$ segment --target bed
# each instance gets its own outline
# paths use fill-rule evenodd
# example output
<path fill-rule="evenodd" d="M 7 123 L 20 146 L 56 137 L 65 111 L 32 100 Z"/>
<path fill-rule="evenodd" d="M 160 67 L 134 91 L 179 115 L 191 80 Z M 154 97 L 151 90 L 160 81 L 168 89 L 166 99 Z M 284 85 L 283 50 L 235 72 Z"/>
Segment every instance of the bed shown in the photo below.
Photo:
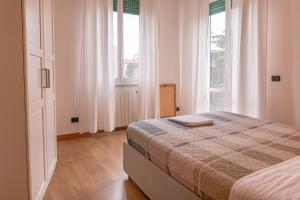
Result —
<path fill-rule="evenodd" d="M 139 121 L 130 125 L 127 130 L 128 143 L 124 145 L 124 170 L 133 181 L 153 200 L 212 200 L 239 199 L 243 200 L 266 199 L 300 199 L 300 132 L 297 128 L 227 112 L 212 112 L 198 115 L 215 120 L 211 126 L 189 127 L 173 122 L 167 119 Z"/>

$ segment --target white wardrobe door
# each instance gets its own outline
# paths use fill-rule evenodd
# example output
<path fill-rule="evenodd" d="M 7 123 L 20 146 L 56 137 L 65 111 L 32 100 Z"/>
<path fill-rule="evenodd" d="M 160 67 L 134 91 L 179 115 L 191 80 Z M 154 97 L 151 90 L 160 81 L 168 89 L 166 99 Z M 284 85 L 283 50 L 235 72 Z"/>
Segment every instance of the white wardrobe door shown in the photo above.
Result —
<path fill-rule="evenodd" d="M 45 113 L 44 102 L 44 96 L 42 91 L 40 87 L 41 77 L 42 59 L 38 56 L 30 55 L 28 59 L 28 74 L 29 84 L 28 84 L 30 92 L 29 93 L 29 102 L 30 106 L 29 120 L 29 150 L 30 166 L 31 188 L 31 195 L 32 199 L 37 199 L 43 192 L 44 186 L 46 181 L 45 170 L 45 161 L 44 134 L 44 128 L 45 124 L 44 117 Z"/>
<path fill-rule="evenodd" d="M 53 0 L 43 0 L 44 24 L 44 57 L 45 67 L 48 71 L 49 75 L 49 87 L 45 89 L 46 105 L 46 135 L 47 145 L 46 143 L 47 149 L 47 165 L 48 175 L 50 176 L 53 172 L 56 161 L 56 112 L 55 89 L 55 72 L 54 49 L 54 38 L 53 13 Z"/>
<path fill-rule="evenodd" d="M 30 179 L 31 199 L 34 200 L 39 199 L 44 191 L 46 180 L 47 179 L 45 171 L 46 167 L 46 161 L 45 156 L 46 154 L 44 146 L 45 142 L 44 138 L 45 128 L 45 97 L 43 89 L 41 86 L 42 81 L 43 57 L 43 51 L 42 22 L 41 18 L 42 14 L 41 6 L 42 4 L 40 0 L 26 0 L 26 22 L 27 44 L 27 65 L 28 109 L 28 118 L 29 132 L 28 137 L 29 149 Z"/>
<path fill-rule="evenodd" d="M 31 192 L 31 199 L 34 200 L 42 199 L 55 167 L 56 161 L 56 149 L 55 102 L 54 68 L 55 64 L 54 60 L 53 31 L 53 9 L 52 0 L 25 0 L 26 11 L 25 15 L 26 19 L 27 49 L 27 69 L 28 103 L 29 145 L 30 172 Z"/>

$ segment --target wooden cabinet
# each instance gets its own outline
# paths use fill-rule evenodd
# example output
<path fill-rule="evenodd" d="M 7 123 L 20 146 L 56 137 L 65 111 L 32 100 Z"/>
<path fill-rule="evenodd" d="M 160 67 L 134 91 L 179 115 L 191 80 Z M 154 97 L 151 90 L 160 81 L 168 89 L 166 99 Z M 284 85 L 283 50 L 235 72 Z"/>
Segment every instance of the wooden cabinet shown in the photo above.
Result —
<path fill-rule="evenodd" d="M 176 116 L 176 84 L 161 84 L 160 87 L 160 117 L 163 118 L 169 117 Z"/>
<path fill-rule="evenodd" d="M 55 111 L 56 104 L 55 97 L 55 69 L 53 31 L 53 0 L 24 0 L 25 10 L 25 29 L 26 53 L 27 101 L 28 140 L 30 192 L 31 200 L 42 199 L 55 167 L 56 161 L 56 134 Z"/>

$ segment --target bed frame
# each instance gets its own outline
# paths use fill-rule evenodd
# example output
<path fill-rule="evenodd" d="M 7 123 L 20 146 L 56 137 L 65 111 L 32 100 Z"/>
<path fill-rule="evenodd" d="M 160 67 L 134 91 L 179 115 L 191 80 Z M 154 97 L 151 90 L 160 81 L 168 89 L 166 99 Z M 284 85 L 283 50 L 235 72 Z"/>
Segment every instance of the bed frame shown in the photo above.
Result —
<path fill-rule="evenodd" d="M 124 142 L 123 147 L 123 166 L 125 171 L 128 175 L 140 188 L 151 200 L 201 200 L 199 197 L 180 183 L 171 177 L 166 173 L 156 166 L 151 162 L 130 146 Z"/>

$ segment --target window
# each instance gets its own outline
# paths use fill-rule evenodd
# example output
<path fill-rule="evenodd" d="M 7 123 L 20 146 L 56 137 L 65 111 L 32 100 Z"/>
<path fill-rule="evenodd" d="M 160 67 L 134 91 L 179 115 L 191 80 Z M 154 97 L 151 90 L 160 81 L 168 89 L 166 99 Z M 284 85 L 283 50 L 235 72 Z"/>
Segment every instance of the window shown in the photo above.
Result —
<path fill-rule="evenodd" d="M 114 38 L 114 57 L 115 75 L 117 85 L 125 85 L 136 84 L 138 83 L 139 69 L 139 10 L 140 4 L 139 0 L 113 0 L 113 9 L 114 11 L 113 16 Z"/>
<path fill-rule="evenodd" d="M 210 111 L 220 111 L 228 109 L 227 104 L 228 95 L 227 78 L 227 73 L 225 65 L 225 58 L 226 24 L 225 0 L 218 0 L 210 3 L 210 86 L 209 90 L 210 94 L 209 96 L 210 106 Z"/>

